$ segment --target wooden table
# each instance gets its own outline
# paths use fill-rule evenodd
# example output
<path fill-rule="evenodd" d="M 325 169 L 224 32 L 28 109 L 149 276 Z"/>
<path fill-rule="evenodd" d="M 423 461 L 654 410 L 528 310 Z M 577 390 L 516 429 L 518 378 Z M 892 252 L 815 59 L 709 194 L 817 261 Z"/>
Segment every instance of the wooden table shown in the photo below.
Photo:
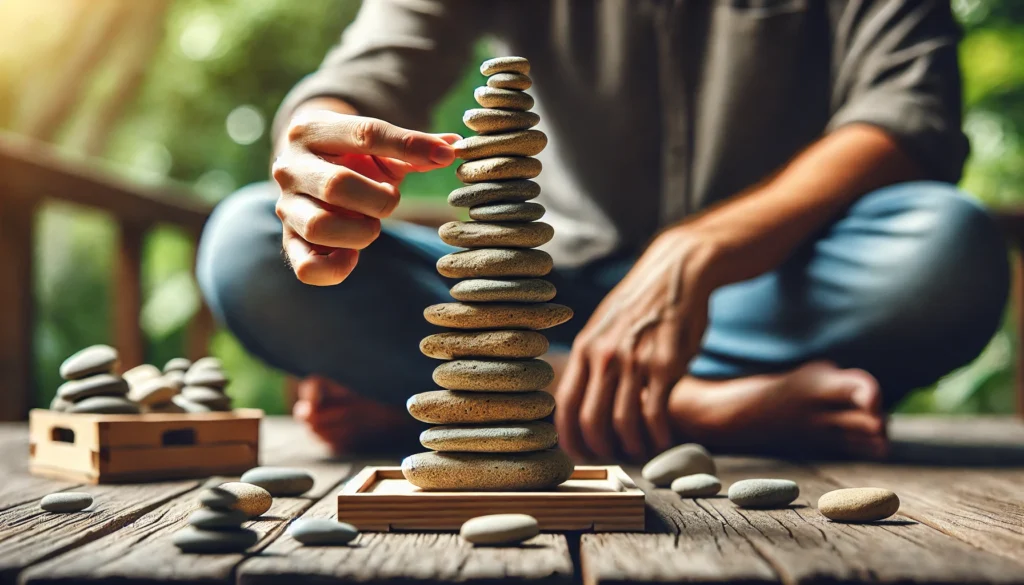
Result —
<path fill-rule="evenodd" d="M 544 534 L 520 548 L 472 548 L 450 533 L 363 534 L 351 547 L 303 548 L 282 532 L 295 517 L 332 517 L 335 506 L 333 495 L 345 478 L 364 464 L 326 461 L 323 450 L 298 426 L 284 419 L 267 420 L 264 429 L 263 463 L 306 466 L 318 479 L 307 498 L 277 498 L 268 514 L 249 524 L 263 536 L 248 554 L 198 556 L 181 554 L 169 542 L 197 506 L 196 493 L 205 485 L 223 480 L 162 482 L 158 484 L 84 487 L 31 477 L 26 472 L 27 431 L 23 424 L 0 425 L 0 583 L 144 582 L 278 584 L 348 582 L 495 582 L 612 584 L 626 582 L 830 582 L 1024 583 L 1024 424 L 1010 419 L 928 419 L 894 420 L 894 464 L 838 463 L 798 464 L 751 458 L 719 458 L 720 474 L 725 484 L 746 477 L 784 477 L 797 480 L 802 492 L 794 507 L 773 511 L 743 511 L 722 498 L 683 501 L 667 490 L 654 490 L 640 481 L 648 495 L 647 534 Z M 819 495 L 838 486 L 885 486 L 899 493 L 903 503 L 899 516 L 877 525 L 847 525 L 828 522 L 813 509 Z M 38 499 L 50 492 L 74 488 L 94 494 L 93 512 L 55 516 L 38 510 Z"/>

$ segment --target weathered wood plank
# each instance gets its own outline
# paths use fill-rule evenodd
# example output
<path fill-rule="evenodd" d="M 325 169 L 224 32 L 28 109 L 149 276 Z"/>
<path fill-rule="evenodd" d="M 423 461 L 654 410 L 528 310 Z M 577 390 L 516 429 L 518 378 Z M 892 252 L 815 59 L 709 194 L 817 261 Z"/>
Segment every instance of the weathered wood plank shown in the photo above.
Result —
<path fill-rule="evenodd" d="M 258 555 L 245 561 L 239 569 L 239 584 L 254 585 L 342 582 L 377 583 L 402 582 L 466 582 L 481 583 L 501 581 L 505 583 L 566 584 L 572 581 L 573 567 L 566 537 L 554 534 L 542 534 L 521 547 L 493 547 L 475 548 L 451 533 L 365 533 L 348 547 L 304 547 L 288 536 L 283 536 Z M 336 512 L 336 499 L 332 493 L 315 504 L 303 517 L 332 518 Z"/>
<path fill-rule="evenodd" d="M 28 471 L 28 439 L 27 426 L 23 423 L 0 424 L 0 443 L 3 447 L 0 452 L 0 511 L 25 503 L 35 501 L 50 493 L 74 487 L 79 484 L 51 480 L 31 476 Z"/>

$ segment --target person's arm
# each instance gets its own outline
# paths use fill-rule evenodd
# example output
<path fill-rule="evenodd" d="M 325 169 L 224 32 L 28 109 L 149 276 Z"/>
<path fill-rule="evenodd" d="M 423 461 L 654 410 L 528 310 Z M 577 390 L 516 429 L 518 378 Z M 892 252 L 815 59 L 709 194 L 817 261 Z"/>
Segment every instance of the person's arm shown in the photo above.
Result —
<path fill-rule="evenodd" d="M 856 14 L 836 14 L 837 80 L 833 117 L 826 134 L 765 181 L 702 214 L 667 229 L 657 236 L 622 282 L 606 297 L 576 339 L 556 396 L 559 406 L 555 416 L 562 444 L 575 455 L 613 457 L 618 447 L 636 460 L 671 445 L 673 437 L 667 413 L 668 395 L 698 350 L 705 329 L 710 295 L 718 287 L 752 278 L 778 267 L 807 237 L 824 227 L 864 193 L 890 184 L 919 178 L 956 179 L 967 151 L 959 125 L 959 78 L 956 66 L 956 30 L 947 5 L 941 1 L 908 3 L 880 0 L 873 3 L 855 3 Z"/>

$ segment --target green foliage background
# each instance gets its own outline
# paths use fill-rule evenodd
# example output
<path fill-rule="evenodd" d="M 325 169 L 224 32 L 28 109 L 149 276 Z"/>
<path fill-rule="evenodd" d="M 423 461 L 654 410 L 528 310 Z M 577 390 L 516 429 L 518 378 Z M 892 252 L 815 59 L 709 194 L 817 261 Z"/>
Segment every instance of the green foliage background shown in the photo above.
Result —
<path fill-rule="evenodd" d="M 189 185 L 202 197 L 215 202 L 245 184 L 266 179 L 270 153 L 267 127 L 284 94 L 303 75 L 313 70 L 359 7 L 355 0 L 176 0 L 168 15 L 166 36 L 149 69 L 139 97 L 121 119 L 106 154 L 111 163 L 140 181 L 178 181 Z M 960 52 L 965 76 L 966 127 L 975 148 L 962 185 L 989 204 L 1021 203 L 1024 169 L 1021 136 L 1024 124 L 1024 3 L 1013 0 L 954 0 L 953 6 L 967 33 Z M 83 345 L 111 341 L 109 301 L 114 237 L 113 225 L 103 215 L 51 205 L 39 220 L 37 293 L 39 317 L 36 354 L 40 404 L 49 400 L 58 383 L 56 371 L 61 359 Z M 152 234 L 145 245 L 144 323 L 150 342 L 146 357 L 159 364 L 183 351 L 183 327 L 198 305 L 198 294 L 190 274 L 192 247 L 183 235 L 168 227 Z M 1016 337 L 1007 324 L 977 361 L 933 387 L 916 392 L 901 408 L 913 412 L 1011 412 L 1011 385 Z M 229 333 L 217 332 L 211 351 L 222 358 L 235 380 L 232 391 L 240 405 L 257 405 L 271 412 L 282 412 L 281 375 L 252 360 Z M 434 131 L 461 130 L 461 112 L 472 105 L 472 89 L 482 81 L 474 66 L 488 54 L 482 42 L 465 77 L 435 112 Z M 404 197 L 438 199 L 458 184 L 451 168 L 413 177 L 403 186 Z M 262 131 L 252 144 L 238 144 L 226 131 L 226 119 L 242 105 L 248 133 Z M 78 137 L 74 123 L 60 141 L 74 149 Z"/>

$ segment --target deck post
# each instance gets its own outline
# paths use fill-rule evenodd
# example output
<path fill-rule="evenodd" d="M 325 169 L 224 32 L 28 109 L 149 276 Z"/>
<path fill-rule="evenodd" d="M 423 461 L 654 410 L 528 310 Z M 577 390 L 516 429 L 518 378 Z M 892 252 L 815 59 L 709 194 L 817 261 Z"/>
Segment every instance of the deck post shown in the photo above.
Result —
<path fill-rule="evenodd" d="M 33 404 L 35 390 L 32 369 L 34 306 L 33 300 L 34 282 L 33 257 L 34 223 L 36 204 L 32 199 L 9 192 L 0 192 L 0 421 L 13 421 L 24 420 Z"/>
<path fill-rule="evenodd" d="M 121 221 L 119 225 L 119 234 L 115 270 L 114 305 L 115 331 L 114 340 L 120 356 L 121 368 L 125 370 L 145 363 L 145 339 L 141 326 L 141 309 L 142 305 L 141 286 L 141 270 L 143 246 L 146 226 L 132 221 Z"/>

